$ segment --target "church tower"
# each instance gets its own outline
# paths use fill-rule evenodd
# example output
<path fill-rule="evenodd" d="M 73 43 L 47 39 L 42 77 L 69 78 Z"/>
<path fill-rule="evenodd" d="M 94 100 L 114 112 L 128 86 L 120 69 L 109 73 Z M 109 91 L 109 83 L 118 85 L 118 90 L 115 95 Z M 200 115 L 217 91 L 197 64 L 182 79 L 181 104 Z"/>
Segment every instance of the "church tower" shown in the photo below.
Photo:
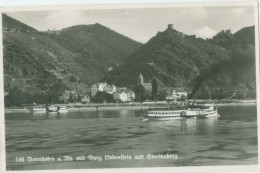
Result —
<path fill-rule="evenodd" d="M 143 86 L 144 80 L 142 73 L 140 73 L 140 82 Z"/>

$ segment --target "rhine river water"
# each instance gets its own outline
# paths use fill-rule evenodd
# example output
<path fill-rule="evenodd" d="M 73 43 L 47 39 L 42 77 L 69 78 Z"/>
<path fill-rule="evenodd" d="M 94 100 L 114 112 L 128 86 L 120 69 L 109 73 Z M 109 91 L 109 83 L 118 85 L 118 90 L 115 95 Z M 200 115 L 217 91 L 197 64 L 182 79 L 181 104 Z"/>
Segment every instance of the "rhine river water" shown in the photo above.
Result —
<path fill-rule="evenodd" d="M 73 111 L 66 113 L 38 113 L 34 114 L 30 113 L 5 113 L 6 137 L 6 146 L 7 170 L 56 169 L 97 168 L 142 167 L 151 167 L 192 166 L 225 165 L 246 165 L 257 164 L 257 126 L 256 105 L 228 105 L 218 107 L 219 117 L 215 117 L 206 119 L 189 119 L 165 121 L 142 121 L 143 111 L 133 109 L 89 110 Z M 41 161 L 42 156 L 44 158 L 54 158 L 55 161 Z M 150 159 L 146 156 L 153 156 L 157 158 Z M 160 158 L 168 155 L 172 158 Z M 104 159 L 107 154 L 110 159 Z M 115 161 L 114 156 L 120 156 Z M 32 162 L 32 158 L 39 158 L 35 160 Z M 136 155 L 140 158 L 133 159 Z M 61 157 L 60 161 L 56 160 Z"/>

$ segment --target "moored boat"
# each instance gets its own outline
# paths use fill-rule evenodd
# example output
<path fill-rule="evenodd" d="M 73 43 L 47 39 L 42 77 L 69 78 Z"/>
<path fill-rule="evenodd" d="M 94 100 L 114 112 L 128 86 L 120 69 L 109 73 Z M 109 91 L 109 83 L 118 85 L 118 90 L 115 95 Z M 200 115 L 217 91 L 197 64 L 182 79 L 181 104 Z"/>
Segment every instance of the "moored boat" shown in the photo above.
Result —
<path fill-rule="evenodd" d="M 58 107 L 54 105 L 51 105 L 47 106 L 47 111 L 50 112 L 57 112 L 58 111 Z"/>
<path fill-rule="evenodd" d="M 58 112 L 63 113 L 69 112 L 68 111 L 68 110 L 66 106 L 59 106 L 58 108 Z"/>
<path fill-rule="evenodd" d="M 46 107 L 44 106 L 30 106 L 32 107 L 28 107 L 28 110 L 32 112 L 38 113 L 39 111 L 39 113 L 46 112 Z"/>

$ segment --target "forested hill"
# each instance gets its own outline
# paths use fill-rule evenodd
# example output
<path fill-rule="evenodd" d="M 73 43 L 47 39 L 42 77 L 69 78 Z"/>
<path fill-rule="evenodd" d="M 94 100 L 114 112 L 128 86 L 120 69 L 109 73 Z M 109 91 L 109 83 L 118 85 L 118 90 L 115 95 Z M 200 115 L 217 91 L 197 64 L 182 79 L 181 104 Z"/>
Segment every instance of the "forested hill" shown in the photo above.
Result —
<path fill-rule="evenodd" d="M 172 87 L 183 89 L 194 93 L 191 95 L 198 98 L 208 98 L 210 95 L 217 98 L 228 98 L 232 97 L 237 98 L 251 98 L 255 97 L 255 66 L 254 31 L 254 26 L 244 28 L 233 34 L 227 31 L 223 31 L 218 34 L 212 39 L 206 40 L 192 36 L 186 35 L 172 28 L 168 28 L 164 32 L 160 32 L 152 38 L 137 51 L 128 57 L 126 61 L 117 68 L 107 74 L 105 80 L 111 83 L 114 83 L 120 86 L 124 86 L 133 87 L 140 73 L 144 74 L 145 81 L 151 82 L 153 78 L 157 80 L 161 89 Z"/>
<path fill-rule="evenodd" d="M 128 56 L 139 48 L 141 44 L 126 37 L 99 24 L 75 26 L 58 31 L 39 32 L 35 29 L 12 18 L 4 14 L 3 17 L 3 34 L 4 56 L 4 83 L 6 91 L 19 88 L 19 93 L 23 93 L 30 100 L 50 98 L 50 100 L 57 99 L 60 94 L 66 90 L 72 90 L 83 93 L 88 91 L 89 85 L 100 80 L 111 66 L 116 66 L 122 63 Z"/>
<path fill-rule="evenodd" d="M 52 38 L 58 43 L 68 50 L 74 53 L 79 53 L 87 60 L 97 64 L 101 67 L 100 71 L 105 72 L 108 67 L 120 65 L 129 55 L 137 50 L 141 45 L 141 43 L 135 41 L 108 28 L 100 24 L 97 23 L 92 25 L 82 25 L 74 26 L 55 32 L 57 34 L 52 34 Z"/>

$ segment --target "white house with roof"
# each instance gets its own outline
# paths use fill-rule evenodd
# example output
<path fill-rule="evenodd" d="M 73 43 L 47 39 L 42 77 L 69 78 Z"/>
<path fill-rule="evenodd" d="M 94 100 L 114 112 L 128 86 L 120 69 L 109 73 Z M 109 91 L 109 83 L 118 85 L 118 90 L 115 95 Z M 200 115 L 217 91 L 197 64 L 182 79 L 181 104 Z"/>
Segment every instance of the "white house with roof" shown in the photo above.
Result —
<path fill-rule="evenodd" d="M 128 89 L 124 88 L 118 88 L 116 92 L 114 93 L 113 94 L 113 98 L 118 101 L 123 102 L 130 102 L 135 99 L 135 93 L 132 91 Z"/>
<path fill-rule="evenodd" d="M 122 91 L 119 95 L 119 99 L 123 102 L 125 102 L 129 101 L 128 98 L 128 94 L 127 93 L 123 91 L 123 93 Z"/>
<path fill-rule="evenodd" d="M 97 92 L 105 92 L 111 94 L 115 93 L 117 90 L 116 86 L 114 85 L 109 85 L 106 83 L 96 83 L 98 84 L 93 84 L 91 87 L 91 95 L 92 97 L 96 95 Z"/>
<path fill-rule="evenodd" d="M 107 86 L 107 83 L 99 83 L 98 87 L 99 91 L 104 91 Z"/>
<path fill-rule="evenodd" d="M 103 90 L 106 92 L 110 94 L 112 94 L 117 91 L 115 85 L 110 86 L 112 85 L 107 85 L 107 87 Z"/>
<path fill-rule="evenodd" d="M 167 92 L 166 100 L 175 100 L 183 98 L 187 98 L 188 94 L 188 92 L 186 91 L 177 91 L 174 89 L 172 90 Z"/>
<path fill-rule="evenodd" d="M 183 97 L 187 98 L 188 94 L 188 92 L 186 91 L 180 91 L 178 92 L 177 93 L 177 98 L 179 98 Z"/>

